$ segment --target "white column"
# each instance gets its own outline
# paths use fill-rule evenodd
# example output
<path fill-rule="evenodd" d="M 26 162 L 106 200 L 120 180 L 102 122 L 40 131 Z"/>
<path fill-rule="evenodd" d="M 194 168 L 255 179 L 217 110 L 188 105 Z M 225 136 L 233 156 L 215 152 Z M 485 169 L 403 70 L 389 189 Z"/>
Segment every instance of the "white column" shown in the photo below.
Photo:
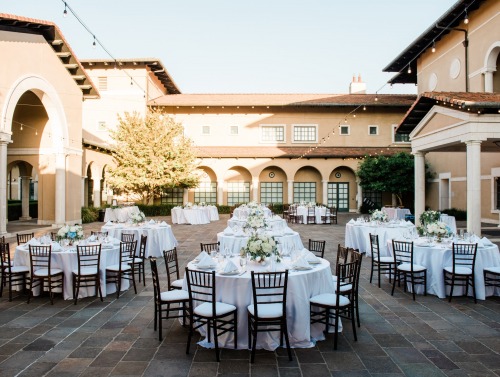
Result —
<path fill-rule="evenodd" d="M 252 200 L 256 202 L 259 202 L 258 194 L 259 188 L 259 179 L 258 177 L 254 178 L 256 177 L 252 178 Z"/>
<path fill-rule="evenodd" d="M 86 178 L 88 177 L 82 177 L 81 180 L 81 207 L 85 207 L 85 201 L 86 191 L 87 191 L 85 186 Z"/>
<path fill-rule="evenodd" d="M 479 236 L 481 233 L 481 141 L 474 140 L 466 142 L 467 184 L 467 232 L 473 232 Z"/>
<path fill-rule="evenodd" d="M 189 192 L 188 188 L 184 188 L 183 191 L 183 203 L 187 203 L 189 200 Z"/>
<path fill-rule="evenodd" d="M 66 157 L 64 153 L 57 153 L 55 156 L 55 224 L 56 228 L 65 224 L 66 190 Z"/>
<path fill-rule="evenodd" d="M 100 207 L 101 205 L 101 178 L 99 177 L 95 177 L 97 178 L 93 178 L 93 191 L 94 207 Z"/>
<path fill-rule="evenodd" d="M 217 181 L 217 204 L 222 205 L 224 204 L 224 180 L 221 180 Z"/>
<path fill-rule="evenodd" d="M 322 204 L 326 206 L 327 204 L 328 206 L 328 180 L 322 180 L 322 188 L 323 192 L 322 197 Z"/>
<path fill-rule="evenodd" d="M 294 181 L 292 180 L 287 180 L 288 186 L 288 203 L 290 204 L 294 203 L 293 190 L 293 185 Z"/>
<path fill-rule="evenodd" d="M 493 86 L 494 70 L 489 70 L 484 72 L 484 91 L 489 93 L 493 93 Z"/>
<path fill-rule="evenodd" d="M 360 179 L 358 178 L 356 179 L 357 189 L 357 194 L 356 198 L 357 204 L 357 211 L 358 211 L 362 204 L 363 196 L 362 192 L 362 188 L 360 184 Z"/>
<path fill-rule="evenodd" d="M 420 226 L 419 219 L 420 215 L 425 211 L 425 154 L 422 152 L 414 152 L 414 168 L 415 190 L 415 224 Z"/>
<path fill-rule="evenodd" d="M 31 218 L 29 215 L 29 201 L 30 181 L 31 177 L 29 176 L 23 176 L 19 178 L 21 179 L 22 195 L 21 202 L 22 200 L 22 215 L 19 220 L 30 220 Z"/>
<path fill-rule="evenodd" d="M 7 233 L 6 227 L 7 225 L 7 146 L 10 141 L 10 135 L 2 133 L 0 135 L 0 235 L 3 235 Z"/>

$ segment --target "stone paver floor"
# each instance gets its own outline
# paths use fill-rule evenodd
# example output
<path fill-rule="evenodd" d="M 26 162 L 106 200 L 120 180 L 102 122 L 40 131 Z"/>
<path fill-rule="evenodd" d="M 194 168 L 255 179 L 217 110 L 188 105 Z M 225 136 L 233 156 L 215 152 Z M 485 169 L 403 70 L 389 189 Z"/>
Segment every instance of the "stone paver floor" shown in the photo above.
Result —
<path fill-rule="evenodd" d="M 333 351 L 333 335 L 309 349 L 293 349 L 293 362 L 288 361 L 285 350 L 278 348 L 275 352 L 259 351 L 255 364 L 249 364 L 249 352 L 245 350 L 222 350 L 220 363 L 216 363 L 214 352 L 194 345 L 189 356 L 185 354 L 187 331 L 175 320 L 165 321 L 164 341 L 158 342 L 158 335 L 153 329 L 153 299 L 152 283 L 148 267 L 146 286 L 139 284 L 137 296 L 131 288 L 118 299 L 113 295 L 101 301 L 94 298 L 79 299 L 78 306 L 57 296 L 53 306 L 47 297 L 37 297 L 28 305 L 24 297 L 18 297 L 9 303 L 5 292 L 0 301 L 0 376 L 203 376 L 280 376 L 284 377 L 361 376 L 500 376 L 500 297 L 493 297 L 475 304 L 471 298 L 456 297 L 451 303 L 433 296 L 418 296 L 415 302 L 399 288 L 391 297 L 389 281 L 383 279 L 382 288 L 369 283 L 370 258 L 364 258 L 360 288 L 361 327 L 358 331 L 358 341 L 354 343 L 350 326 L 344 326 L 337 351 Z M 220 221 L 205 225 L 173 225 L 173 231 L 179 242 L 179 261 L 182 269 L 198 252 L 200 242 L 216 241 L 216 233 L 224 229 L 229 215 L 221 215 Z M 338 225 L 292 225 L 301 235 L 305 244 L 309 238 L 327 240 L 326 258 L 334 263 L 337 244 L 344 242 L 344 225 L 353 215 L 340 214 Z M 86 232 L 100 229 L 102 222 L 83 226 Z M 163 262 L 159 260 L 160 276 L 166 284 Z M 16 240 L 9 239 L 13 246 Z"/>

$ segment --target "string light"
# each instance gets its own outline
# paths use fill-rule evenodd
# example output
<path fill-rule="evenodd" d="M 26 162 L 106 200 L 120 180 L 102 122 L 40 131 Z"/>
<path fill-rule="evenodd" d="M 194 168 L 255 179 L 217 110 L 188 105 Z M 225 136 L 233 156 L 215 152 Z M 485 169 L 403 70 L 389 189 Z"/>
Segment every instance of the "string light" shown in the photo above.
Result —
<path fill-rule="evenodd" d="M 412 73 L 411 67 L 409 63 L 408 66 L 408 68 L 407 73 L 410 74 Z"/>
<path fill-rule="evenodd" d="M 63 17 L 67 17 L 68 14 L 67 9 L 67 5 L 65 1 L 63 1 L 64 5 Z"/>
<path fill-rule="evenodd" d="M 93 39 L 93 43 L 92 43 L 94 50 L 96 47 L 96 39 L 94 34 Z"/>
<path fill-rule="evenodd" d="M 435 40 L 433 41 L 432 50 L 431 48 L 432 53 L 435 53 L 436 51 Z"/>
<path fill-rule="evenodd" d="M 466 26 L 469 22 L 468 14 L 467 9 L 466 7 L 465 12 L 464 23 Z"/>

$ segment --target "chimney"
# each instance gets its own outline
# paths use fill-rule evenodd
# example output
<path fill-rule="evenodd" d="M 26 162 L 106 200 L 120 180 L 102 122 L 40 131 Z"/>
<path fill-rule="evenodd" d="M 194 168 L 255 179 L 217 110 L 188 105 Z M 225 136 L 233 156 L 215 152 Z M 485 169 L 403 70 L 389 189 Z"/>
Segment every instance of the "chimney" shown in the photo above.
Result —
<path fill-rule="evenodd" d="M 358 74 L 357 80 L 354 74 L 349 87 L 349 94 L 366 94 L 366 83 L 362 82 L 361 76 L 362 75 Z"/>

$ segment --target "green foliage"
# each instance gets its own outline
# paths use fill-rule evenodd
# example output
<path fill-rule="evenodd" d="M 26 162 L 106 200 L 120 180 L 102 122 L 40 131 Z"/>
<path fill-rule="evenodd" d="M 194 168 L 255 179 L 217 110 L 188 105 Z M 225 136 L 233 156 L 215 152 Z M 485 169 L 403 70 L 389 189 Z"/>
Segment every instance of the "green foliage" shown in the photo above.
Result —
<path fill-rule="evenodd" d="M 97 221 L 98 221 L 99 215 L 99 208 L 95 207 L 82 207 L 81 210 L 82 223 L 91 223 Z"/>
<path fill-rule="evenodd" d="M 442 211 L 441 212 L 450 216 L 454 216 L 456 221 L 466 221 L 467 219 L 467 214 L 466 210 L 456 209 L 457 208 L 452 208 L 450 209 L 446 209 Z"/>
<path fill-rule="evenodd" d="M 159 197 L 164 188 L 173 187 L 196 187 L 199 182 L 199 177 L 196 173 L 197 164 L 191 140 L 185 137 L 183 133 L 183 127 L 180 123 L 176 123 L 173 119 L 157 110 L 150 110 L 143 119 L 138 113 L 125 113 L 123 117 L 118 117 L 119 124 L 116 130 L 110 132 L 115 142 L 113 156 L 117 166 L 109 170 L 108 183 L 116 190 L 122 193 L 139 194 L 142 199 L 143 203 L 152 203 L 155 198 Z"/>

